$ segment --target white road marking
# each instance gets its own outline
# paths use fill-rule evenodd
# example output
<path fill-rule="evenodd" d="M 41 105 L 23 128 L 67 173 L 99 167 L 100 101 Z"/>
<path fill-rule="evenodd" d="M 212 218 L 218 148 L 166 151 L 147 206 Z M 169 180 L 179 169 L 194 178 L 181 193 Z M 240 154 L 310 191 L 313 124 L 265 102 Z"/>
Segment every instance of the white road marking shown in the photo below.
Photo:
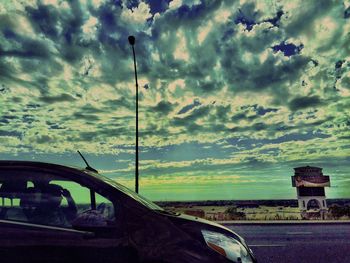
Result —
<path fill-rule="evenodd" d="M 287 235 L 308 235 L 313 234 L 313 232 L 286 232 Z"/>
<path fill-rule="evenodd" d="M 249 247 L 284 247 L 287 245 L 281 244 L 257 244 L 253 245 L 249 245 Z"/>

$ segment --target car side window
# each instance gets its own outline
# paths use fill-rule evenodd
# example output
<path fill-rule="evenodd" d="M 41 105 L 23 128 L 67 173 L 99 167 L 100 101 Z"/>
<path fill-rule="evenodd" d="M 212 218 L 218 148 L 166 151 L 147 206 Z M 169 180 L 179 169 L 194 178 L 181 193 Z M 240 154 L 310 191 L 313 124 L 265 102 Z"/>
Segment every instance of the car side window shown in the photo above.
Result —
<path fill-rule="evenodd" d="M 63 190 L 62 194 L 65 198 L 62 200 L 61 205 L 63 208 L 68 209 L 74 206 L 73 203 L 75 204 L 76 210 L 75 216 L 71 218 L 70 222 L 73 227 L 87 226 L 94 227 L 112 224 L 115 219 L 115 211 L 113 203 L 108 199 L 93 190 L 83 186 L 75 182 L 69 181 L 61 181 L 57 180 L 52 182 L 53 184 L 60 185 Z"/>
<path fill-rule="evenodd" d="M 96 205 L 96 209 L 101 212 L 102 215 L 109 220 L 113 220 L 115 217 L 115 213 L 113 203 L 103 196 L 97 193 L 95 193 Z"/>
<path fill-rule="evenodd" d="M 43 173 L 39 173 L 33 174 L 32 172 L 24 173 L 22 172 L 14 176 L 0 177 L 0 219 L 6 220 L 26 222 L 35 224 L 71 228 L 77 228 L 105 226 L 114 224 L 115 218 L 115 209 L 114 205 L 110 200 L 91 189 L 76 182 L 53 174 Z"/>

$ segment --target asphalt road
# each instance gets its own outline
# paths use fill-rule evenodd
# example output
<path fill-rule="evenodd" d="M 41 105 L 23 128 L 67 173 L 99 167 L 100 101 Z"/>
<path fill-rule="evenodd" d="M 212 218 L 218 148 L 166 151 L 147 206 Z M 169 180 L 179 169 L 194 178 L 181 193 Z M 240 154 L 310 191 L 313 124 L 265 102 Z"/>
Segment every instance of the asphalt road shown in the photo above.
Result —
<path fill-rule="evenodd" d="M 263 224 L 254 224 L 250 225 L 225 225 L 244 237 L 256 256 L 259 263 L 346 263 L 350 263 L 350 224 Z"/>

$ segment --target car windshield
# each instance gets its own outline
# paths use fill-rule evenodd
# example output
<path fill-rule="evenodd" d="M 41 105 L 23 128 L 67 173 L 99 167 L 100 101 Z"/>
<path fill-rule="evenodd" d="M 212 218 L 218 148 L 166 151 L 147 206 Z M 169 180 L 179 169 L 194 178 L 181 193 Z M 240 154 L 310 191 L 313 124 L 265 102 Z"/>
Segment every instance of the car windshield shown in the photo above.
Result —
<path fill-rule="evenodd" d="M 165 210 L 153 202 L 142 196 L 138 194 L 126 187 L 107 177 L 99 174 L 98 175 L 93 172 L 84 170 L 86 171 L 85 172 L 98 178 L 108 184 L 111 185 L 116 188 L 120 191 L 132 198 L 143 205 L 149 208 L 150 209 L 160 211 L 165 211 Z"/>

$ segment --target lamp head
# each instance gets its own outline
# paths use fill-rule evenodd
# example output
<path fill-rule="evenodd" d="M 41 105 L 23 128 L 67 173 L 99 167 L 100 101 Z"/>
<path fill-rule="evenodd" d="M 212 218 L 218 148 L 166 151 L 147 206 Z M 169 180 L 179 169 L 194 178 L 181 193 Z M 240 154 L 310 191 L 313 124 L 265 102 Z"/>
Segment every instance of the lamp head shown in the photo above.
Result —
<path fill-rule="evenodd" d="M 133 46 L 135 43 L 135 37 L 131 35 L 131 36 L 128 37 L 129 44 Z"/>

